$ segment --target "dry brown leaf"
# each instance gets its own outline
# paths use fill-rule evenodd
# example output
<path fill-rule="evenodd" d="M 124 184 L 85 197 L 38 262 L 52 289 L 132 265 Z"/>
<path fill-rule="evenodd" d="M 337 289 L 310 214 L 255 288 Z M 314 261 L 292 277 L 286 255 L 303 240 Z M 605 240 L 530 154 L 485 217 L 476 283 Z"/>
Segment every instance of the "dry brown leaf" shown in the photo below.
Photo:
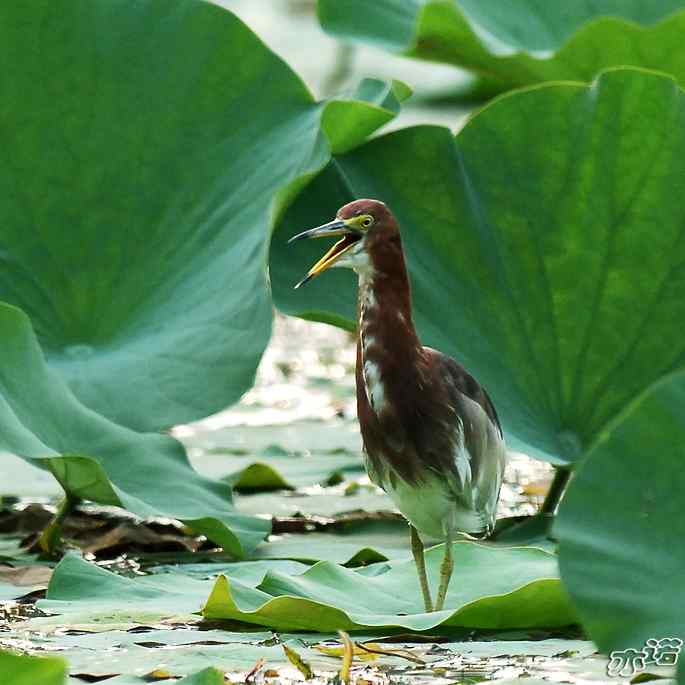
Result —
<path fill-rule="evenodd" d="M 15 567 L 7 565 L 0 565 L 0 581 L 5 582 L 20 587 L 47 586 L 53 572 L 53 569 L 46 566 L 19 566 Z"/>
<path fill-rule="evenodd" d="M 250 670 L 246 674 L 244 682 L 247 683 L 252 682 L 257 674 L 264 666 L 265 662 L 265 658 L 260 658 Z"/>

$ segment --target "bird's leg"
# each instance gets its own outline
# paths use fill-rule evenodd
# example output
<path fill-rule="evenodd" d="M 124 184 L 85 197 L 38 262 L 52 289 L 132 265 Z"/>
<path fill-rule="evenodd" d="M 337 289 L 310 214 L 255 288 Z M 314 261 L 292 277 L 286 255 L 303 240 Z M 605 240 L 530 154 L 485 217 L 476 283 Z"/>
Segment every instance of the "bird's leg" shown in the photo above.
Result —
<path fill-rule="evenodd" d="M 420 584 L 426 612 L 433 612 L 433 607 L 428 580 L 426 572 L 424 552 L 423 544 L 415 527 L 410 524 L 411 538 L 411 543 L 412 551 L 417 569 Z"/>
<path fill-rule="evenodd" d="M 446 535 L 445 552 L 440 571 L 440 583 L 434 611 L 439 611 L 443 609 L 446 596 L 454 565 L 452 553 L 453 551 L 452 528 L 448 525 Z"/>

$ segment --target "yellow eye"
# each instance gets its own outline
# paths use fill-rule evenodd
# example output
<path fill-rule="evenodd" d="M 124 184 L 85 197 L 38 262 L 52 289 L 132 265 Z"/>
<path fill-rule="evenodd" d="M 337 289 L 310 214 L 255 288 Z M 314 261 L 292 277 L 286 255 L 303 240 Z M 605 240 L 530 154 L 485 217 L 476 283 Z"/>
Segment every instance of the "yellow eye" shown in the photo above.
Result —
<path fill-rule="evenodd" d="M 367 228 L 371 227 L 374 221 L 372 217 L 367 215 L 367 216 L 363 217 L 361 221 L 361 223 L 362 227 Z"/>

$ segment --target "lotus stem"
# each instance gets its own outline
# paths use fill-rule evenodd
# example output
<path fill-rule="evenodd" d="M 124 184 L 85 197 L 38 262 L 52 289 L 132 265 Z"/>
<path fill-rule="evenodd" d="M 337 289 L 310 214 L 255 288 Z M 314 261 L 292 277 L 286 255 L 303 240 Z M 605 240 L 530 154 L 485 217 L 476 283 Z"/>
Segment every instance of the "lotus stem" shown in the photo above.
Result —
<path fill-rule="evenodd" d="M 567 468 L 557 467 L 553 481 L 542 505 L 541 510 L 541 514 L 553 516 L 556 512 L 561 498 L 562 498 L 571 475 L 571 470 Z"/>
<path fill-rule="evenodd" d="M 38 540 L 38 547 L 46 554 L 50 556 L 54 556 L 62 540 L 63 525 L 66 518 L 73 511 L 80 501 L 80 499 L 71 494 L 67 493 L 59 505 L 54 517 L 41 534 Z"/>

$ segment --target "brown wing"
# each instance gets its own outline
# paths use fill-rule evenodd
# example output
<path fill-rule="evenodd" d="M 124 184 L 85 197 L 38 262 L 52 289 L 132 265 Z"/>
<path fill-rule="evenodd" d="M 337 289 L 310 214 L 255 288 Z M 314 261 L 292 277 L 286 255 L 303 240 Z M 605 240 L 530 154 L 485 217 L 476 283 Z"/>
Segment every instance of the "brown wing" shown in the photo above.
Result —
<path fill-rule="evenodd" d="M 505 465 L 506 451 L 500 422 L 493 404 L 484 388 L 455 360 L 434 350 L 426 350 L 445 382 L 450 402 L 460 419 L 464 446 L 467 450 L 471 477 L 469 486 L 455 492 L 458 499 L 467 503 L 481 518 L 485 529 L 489 529 L 493 524 Z"/>
<path fill-rule="evenodd" d="M 446 375 L 450 378 L 454 388 L 471 400 L 479 404 L 496 428 L 500 436 L 503 436 L 500 421 L 493 403 L 484 387 L 460 364 L 454 359 L 431 348 L 423 348 L 429 354 L 436 355 Z"/>

